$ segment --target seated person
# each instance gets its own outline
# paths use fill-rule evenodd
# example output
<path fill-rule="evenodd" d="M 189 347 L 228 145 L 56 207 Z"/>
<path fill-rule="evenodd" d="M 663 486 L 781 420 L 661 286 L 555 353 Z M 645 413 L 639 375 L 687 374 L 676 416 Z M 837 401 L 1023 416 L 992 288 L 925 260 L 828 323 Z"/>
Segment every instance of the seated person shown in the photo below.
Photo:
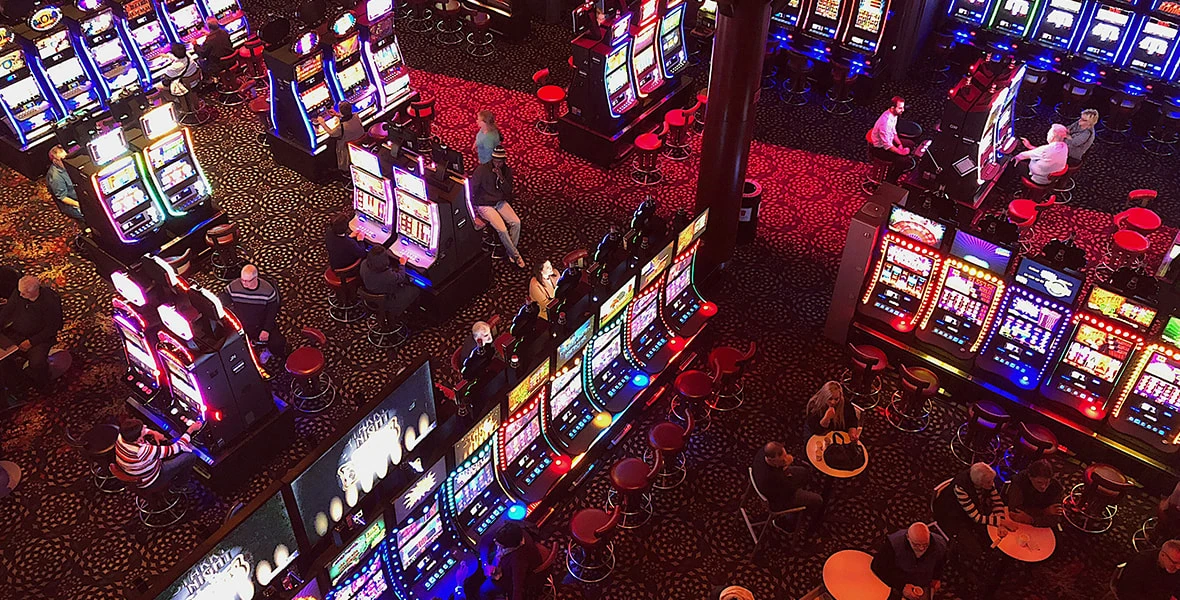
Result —
<path fill-rule="evenodd" d="M 351 231 L 350 226 L 351 214 L 342 212 L 336 214 L 331 217 L 325 232 L 325 243 L 330 267 L 334 270 L 341 271 L 355 264 L 367 256 L 367 249 L 360 240 L 364 238 L 362 233 Z"/>
<path fill-rule="evenodd" d="M 59 145 L 50 149 L 49 153 L 50 163 L 46 175 L 46 181 L 49 192 L 59 211 L 64 215 L 77 221 L 82 221 L 83 217 L 74 185 L 64 165 L 64 160 L 69 154 Z"/>
<path fill-rule="evenodd" d="M 490 556 L 484 556 L 484 568 L 487 578 L 481 586 L 479 592 L 480 600 L 524 600 L 531 597 L 530 590 L 534 571 L 542 562 L 542 556 L 533 538 L 517 523 L 509 521 L 503 524 L 494 536 L 494 547 Z"/>
<path fill-rule="evenodd" d="M 531 300 L 536 302 L 540 308 L 539 317 L 548 321 L 547 310 L 555 295 L 556 285 L 559 279 L 560 275 L 549 260 L 545 260 L 536 266 L 529 284 L 529 296 Z"/>
<path fill-rule="evenodd" d="M 1054 124 L 1050 127 L 1046 137 L 1047 141 L 1045 145 L 1035 147 L 1025 138 L 1020 139 L 1027 150 L 1018 154 L 1013 158 L 1018 162 L 1017 174 L 1023 176 L 1026 172 L 1032 181 L 1045 186 L 1050 183 L 1049 176 L 1064 169 L 1067 165 L 1069 150 L 1064 140 L 1068 137 L 1068 130 L 1064 125 Z M 1028 160 L 1027 164 L 1020 161 Z"/>
<path fill-rule="evenodd" d="M 476 321 L 472 327 L 472 335 L 464 341 L 460 355 L 460 365 L 477 348 L 485 349 L 494 350 L 494 337 L 490 326 L 487 322 L 481 321 Z"/>
<path fill-rule="evenodd" d="M 754 483 L 762 494 L 767 498 L 770 510 L 777 512 L 802 506 L 807 508 L 803 513 L 810 521 L 809 534 L 815 534 L 820 527 L 824 502 L 819 494 L 802 489 L 808 474 L 806 468 L 799 466 L 792 466 L 795 458 L 786 452 L 783 444 L 776 442 L 769 442 L 755 455 L 752 466 Z M 776 523 L 780 528 L 783 524 Z"/>
<path fill-rule="evenodd" d="M 1158 550 L 1146 550 L 1137 554 L 1126 563 L 1113 586 L 1117 600 L 1169 600 L 1180 595 L 1180 540 L 1169 540 Z"/>
<path fill-rule="evenodd" d="M 1063 513 L 1061 503 L 1064 496 L 1064 488 L 1055 480 L 1053 470 L 1048 461 L 1041 459 L 1033 462 L 1012 480 L 1007 491 L 1011 519 L 1017 522 L 1042 527 L 1051 527 L 1058 523 Z"/>
<path fill-rule="evenodd" d="M 899 96 L 894 96 L 891 101 L 891 106 L 880 115 L 874 126 L 866 136 L 873 157 L 891 164 L 886 177 L 887 182 L 895 184 L 902 173 L 913 166 L 914 162 L 910 156 L 910 149 L 904 146 L 897 132 L 897 125 L 898 117 L 905 112 L 905 99 Z"/>
<path fill-rule="evenodd" d="M 927 524 L 916 522 L 907 529 L 897 531 L 887 536 L 879 548 L 871 563 L 871 570 L 891 589 L 890 600 L 927 600 L 939 590 L 947 556 L 947 544 L 940 536 L 932 536 Z"/>
<path fill-rule="evenodd" d="M 1099 112 L 1094 109 L 1086 109 L 1081 112 L 1079 119 L 1067 127 L 1068 134 L 1065 140 L 1068 150 L 1068 161 L 1073 164 L 1080 163 L 1084 155 L 1091 147 L 1096 139 L 1095 126 L 1099 120 Z"/>
<path fill-rule="evenodd" d="M 205 71 L 210 75 L 218 75 L 225 67 L 221 59 L 235 52 L 229 33 L 222 27 L 216 18 L 209 16 L 206 20 L 207 34 L 197 50 L 197 55 L 201 60 Z"/>
<path fill-rule="evenodd" d="M 962 471 L 939 493 L 934 502 L 934 516 L 944 532 L 958 542 L 959 552 L 973 561 L 983 556 L 983 550 L 992 546 L 986 528 L 988 524 L 1014 531 L 1017 525 L 1008 518 L 1008 510 L 995 484 L 996 473 L 989 464 L 979 462 Z"/>
<path fill-rule="evenodd" d="M 149 488 L 158 483 L 162 486 L 167 485 L 178 475 L 189 468 L 200 459 L 192 453 L 191 436 L 203 425 L 198 421 L 191 422 L 185 433 L 176 442 L 168 443 L 164 435 L 147 427 L 139 419 L 131 418 L 122 422 L 115 448 L 116 463 L 123 472 L 138 479 L 140 488 Z"/>
<path fill-rule="evenodd" d="M 18 283 L 22 275 L 20 271 L 12 267 L 4 266 L 0 266 L 0 306 L 3 306 L 12 295 L 17 291 Z"/>
<path fill-rule="evenodd" d="M 163 97 L 168 101 L 177 102 L 197 85 L 200 80 L 201 74 L 200 68 L 197 58 L 182 44 L 177 43 L 170 46 L 169 53 L 173 59 L 165 66 L 158 87 Z"/>
<path fill-rule="evenodd" d="M 1157 525 L 1151 535 L 1153 540 L 1166 540 L 1180 537 L 1180 483 L 1177 483 L 1171 494 L 1159 503 L 1157 511 Z"/>
<path fill-rule="evenodd" d="M 811 435 L 822 435 L 835 431 L 846 432 L 853 441 L 858 440 L 861 430 L 859 422 L 859 413 L 854 405 L 846 400 L 842 388 L 838 382 L 830 381 L 822 386 L 811 398 L 808 403 L 805 424 L 808 431 Z"/>
<path fill-rule="evenodd" d="M 369 249 L 368 255 L 360 268 L 360 275 L 364 289 L 371 293 L 385 295 L 385 308 L 390 318 L 394 319 L 403 314 L 416 298 L 418 288 L 411 283 L 405 271 L 406 258 L 401 256 L 395 264 L 388 250 L 378 246 Z"/>
<path fill-rule="evenodd" d="M 240 277 L 230 282 L 220 296 L 221 302 L 237 316 L 250 340 L 266 346 L 262 352 L 285 357 L 286 344 L 277 324 L 277 318 L 281 305 L 281 298 L 275 285 L 259 275 L 258 268 L 251 264 L 247 264 L 242 268 Z M 267 363 L 268 357 L 262 356 L 260 360 Z"/>
<path fill-rule="evenodd" d="M 47 286 L 43 286 L 36 276 L 23 276 L 19 281 L 17 290 L 0 309 L 0 329 L 19 349 L 28 361 L 28 373 L 34 384 L 43 388 L 50 382 L 48 356 L 63 325 L 61 302 L 59 295 Z M 13 381 L 19 372 L 20 361 L 9 358 L 0 364 L 0 375 Z"/>
<path fill-rule="evenodd" d="M 470 180 L 471 201 L 478 216 L 488 223 L 498 234 L 510 261 L 523 269 L 526 265 L 518 250 L 521 228 L 521 222 L 508 201 L 514 197 L 513 170 L 507 166 L 507 153 L 503 146 L 498 146 L 493 150 L 490 162 L 479 165 L 472 174 Z"/>

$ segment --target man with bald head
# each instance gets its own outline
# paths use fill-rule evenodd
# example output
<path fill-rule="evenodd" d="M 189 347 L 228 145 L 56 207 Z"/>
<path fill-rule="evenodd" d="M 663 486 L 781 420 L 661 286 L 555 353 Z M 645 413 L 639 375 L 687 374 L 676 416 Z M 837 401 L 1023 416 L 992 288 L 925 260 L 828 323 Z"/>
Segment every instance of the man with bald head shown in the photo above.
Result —
<path fill-rule="evenodd" d="M 29 275 L 18 280 L 17 292 L 13 293 L 0 311 L 0 331 L 18 346 L 28 363 L 28 375 L 36 385 L 44 388 L 49 382 L 48 355 L 63 325 L 61 301 L 57 293 L 41 283 L 37 277 Z M 11 378 L 19 374 L 19 361 L 9 359 L 4 366 L 3 376 Z"/>
<path fill-rule="evenodd" d="M 230 282 L 220 297 L 223 304 L 237 316 L 250 340 L 259 344 L 265 344 L 265 352 L 284 357 L 286 348 L 285 339 L 279 330 L 277 323 L 277 316 L 281 306 L 281 300 L 276 286 L 261 276 L 256 266 L 248 264 L 242 268 L 240 277 Z M 266 363 L 267 357 L 263 356 L 261 360 Z"/>
<path fill-rule="evenodd" d="M 802 506 L 807 509 L 802 513 L 810 521 L 809 534 L 815 534 L 820 526 L 824 503 L 822 498 L 819 494 L 803 489 L 808 474 L 806 468 L 799 466 L 793 466 L 794 457 L 787 453 L 783 444 L 774 441 L 766 443 L 757 453 L 751 466 L 754 482 L 758 489 L 767 499 L 771 511 L 781 511 Z"/>
<path fill-rule="evenodd" d="M 903 529 L 886 536 L 871 564 L 872 571 L 892 589 L 890 600 L 928 600 L 939 589 L 947 554 L 947 544 L 940 536 L 932 535 L 926 524 L 917 521 L 907 529 Z"/>

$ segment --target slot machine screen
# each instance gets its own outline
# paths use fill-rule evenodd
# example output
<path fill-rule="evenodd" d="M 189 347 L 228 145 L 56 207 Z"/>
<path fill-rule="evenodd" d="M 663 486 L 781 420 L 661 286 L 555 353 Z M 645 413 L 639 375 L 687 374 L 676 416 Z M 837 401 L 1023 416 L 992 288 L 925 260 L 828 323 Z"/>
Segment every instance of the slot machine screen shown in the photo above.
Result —
<path fill-rule="evenodd" d="M 146 202 L 147 198 L 146 194 L 142 188 L 138 186 L 133 186 L 122 189 L 109 199 L 109 203 L 113 217 L 117 220 L 121 218 L 135 208 Z"/>
<path fill-rule="evenodd" d="M 365 215 L 377 221 L 384 223 L 388 215 L 386 213 L 388 205 L 385 199 L 383 181 L 354 166 L 352 173 L 352 181 L 357 192 L 355 205 L 356 209 Z"/>
<path fill-rule="evenodd" d="M 665 293 L 665 305 L 672 305 L 678 296 L 687 288 L 691 281 L 692 266 L 692 260 L 682 260 L 674 264 L 669 274 L 669 278 Z"/>
<path fill-rule="evenodd" d="M 325 600 L 379 600 L 384 597 L 389 588 L 389 584 L 384 573 L 384 563 L 386 559 L 383 552 L 376 552 L 369 560 L 354 576 L 344 581 L 337 587 L 331 590 Z M 294 600 L 303 600 L 298 595 Z"/>
<path fill-rule="evenodd" d="M 349 56 L 356 52 L 359 47 L 359 35 L 353 35 L 338 42 L 337 43 L 334 48 L 334 53 L 337 58 L 341 58 Z"/>
<path fill-rule="evenodd" d="M 339 580 L 356 566 L 368 553 L 372 549 L 384 539 L 386 535 L 384 516 L 377 516 L 362 532 L 358 537 L 354 540 L 329 564 L 327 569 L 330 585 L 335 585 Z"/>
<path fill-rule="evenodd" d="M 788 0 L 782 11 L 773 14 L 771 19 L 787 27 L 793 27 L 797 26 L 801 8 L 802 0 Z"/>
<path fill-rule="evenodd" d="M 998 5 L 989 25 L 989 28 L 1000 33 L 1019 39 L 1024 37 L 1029 28 L 1030 22 L 1040 4 L 1038 0 L 1001 0 Z"/>
<path fill-rule="evenodd" d="M 310 89 L 302 95 L 302 101 L 305 107 L 309 109 L 318 106 L 324 105 L 330 102 L 330 92 L 326 84 L 321 83 Z"/>
<path fill-rule="evenodd" d="M 92 18 L 85 21 L 81 24 L 81 28 L 85 36 L 90 37 L 106 31 L 112 26 L 113 20 L 113 13 L 108 10 Z"/>
<path fill-rule="evenodd" d="M 658 314 L 659 303 L 658 302 L 658 293 L 650 293 L 643 296 L 636 301 L 633 313 L 635 316 L 631 326 L 632 342 L 635 342 L 643 334 L 645 329 L 655 320 Z"/>
<path fill-rule="evenodd" d="M 397 44 L 390 44 L 377 51 L 374 55 L 374 64 L 377 69 L 383 71 L 393 67 L 398 64 L 401 60 L 398 50 Z"/>
<path fill-rule="evenodd" d="M 625 69 L 617 69 L 607 74 L 606 80 L 606 87 L 609 94 L 613 94 L 618 91 L 623 89 L 628 85 L 629 79 L 629 72 Z"/>
<path fill-rule="evenodd" d="M 1014 281 L 1026 288 L 1067 305 L 1072 305 L 1079 295 L 1083 284 L 1082 280 L 1046 266 L 1028 258 L 1022 258 L 1017 268 Z"/>
<path fill-rule="evenodd" d="M 540 404 L 538 403 L 518 417 L 519 431 L 507 439 L 504 450 L 507 464 L 511 464 L 541 435 Z"/>
<path fill-rule="evenodd" d="M 1002 342 L 996 344 L 995 352 L 1011 364 L 1029 364 L 1028 358 L 1038 358 L 1034 371 L 1042 366 L 1044 358 L 1048 355 L 1054 336 L 1066 315 L 1051 306 L 1019 293 L 1014 293 L 1007 309 L 1001 318 L 1001 322 L 997 332 L 1001 338 L 1015 342 L 1019 347 L 1013 347 Z M 1025 349 L 1036 356 L 1027 358 Z"/>
<path fill-rule="evenodd" d="M 417 517 L 428 512 L 434 512 L 437 507 L 431 507 L 425 512 L 420 510 L 429 502 L 433 505 L 439 497 L 434 493 L 447 477 L 446 457 L 442 456 L 431 467 L 423 472 L 414 483 L 405 488 L 401 494 L 394 502 L 395 515 L 397 522 L 404 525 L 412 516 L 417 523 L 423 520 Z"/>
<path fill-rule="evenodd" d="M 501 405 L 497 403 L 493 405 L 492 409 L 471 428 L 454 446 L 455 464 L 462 464 L 492 437 L 500 426 L 501 418 Z"/>
<path fill-rule="evenodd" d="M 1087 308 L 1104 316 L 1118 320 L 1138 328 L 1145 328 L 1150 327 L 1157 313 L 1156 309 L 1138 303 L 1117 293 L 1094 285 L 1086 303 Z"/>
<path fill-rule="evenodd" d="M 605 340 L 606 343 L 595 353 L 592 359 L 592 375 L 597 378 L 605 369 L 611 365 L 615 358 L 621 355 L 622 351 L 622 345 L 621 328 L 616 327 L 612 331 L 608 333 L 609 339 Z"/>
<path fill-rule="evenodd" d="M 77 60 L 70 60 L 65 62 L 57 64 L 47 70 L 47 73 L 51 81 L 57 88 L 62 90 L 73 87 L 75 83 L 81 83 L 85 76 L 81 62 Z"/>
<path fill-rule="evenodd" d="M 674 248 L 673 242 L 669 242 L 660 252 L 647 263 L 643 267 L 640 278 L 640 290 L 645 289 L 659 277 L 659 275 L 665 271 L 671 262 Z"/>
<path fill-rule="evenodd" d="M 1081 0 L 1050 0 L 1041 17 L 1034 32 L 1032 40 L 1034 43 L 1069 52 L 1083 7 Z"/>
<path fill-rule="evenodd" d="M 637 73 L 641 73 L 645 72 L 652 67 L 655 61 L 655 57 L 656 53 L 654 45 L 650 45 L 639 53 L 635 58 L 635 69 Z"/>
<path fill-rule="evenodd" d="M 150 355 L 150 350 L 144 346 L 144 340 L 131 332 L 131 328 L 129 324 L 124 324 L 120 327 L 117 327 L 124 341 L 124 345 L 128 355 L 142 371 L 149 373 L 157 373 L 158 369 L 154 360 Z"/>
<path fill-rule="evenodd" d="M 13 84 L 6 87 L 0 90 L 0 98 L 3 98 L 5 104 L 11 108 L 19 107 L 33 99 L 40 97 L 40 90 L 37 85 L 36 80 L 32 77 L 26 77 Z"/>
<path fill-rule="evenodd" d="M 994 284 L 972 276 L 965 272 L 960 267 L 952 265 L 948 268 L 942 293 L 938 301 L 938 307 L 961 318 L 965 322 L 978 325 L 984 320 L 989 304 L 993 299 L 997 289 Z"/>
<path fill-rule="evenodd" d="M 1125 64 L 1127 69 L 1141 75 L 1163 80 L 1166 76 L 1165 71 L 1171 63 L 1177 47 L 1177 41 L 1180 24 L 1162 20 L 1152 15 L 1145 19 L 1142 27 L 1132 46 Z"/>
<path fill-rule="evenodd" d="M 703 233 L 708 221 L 709 209 L 705 209 L 687 226 L 678 234 L 677 243 L 677 252 L 684 252 L 692 242 L 698 239 Z"/>
<path fill-rule="evenodd" d="M 0 57 L 0 77 L 6 78 L 11 74 L 25 67 L 26 63 L 23 51 L 18 49 L 10 52 Z"/>
<path fill-rule="evenodd" d="M 395 186 L 404 191 L 417 198 L 427 198 L 427 189 L 425 180 L 399 168 L 393 166 L 393 170 L 395 181 Z"/>
<path fill-rule="evenodd" d="M 178 29 L 185 30 L 199 26 L 201 22 L 201 17 L 198 6 L 194 3 L 182 8 L 177 12 L 173 14 L 173 19 Z"/>
<path fill-rule="evenodd" d="M 1172 364 L 1166 355 L 1157 349 L 1152 354 L 1140 378 L 1133 389 L 1133 393 L 1148 399 L 1172 409 L 1180 409 L 1180 368 Z"/>
<path fill-rule="evenodd" d="M 187 141 L 182 132 L 177 132 L 177 135 L 161 143 L 150 148 L 148 155 L 149 160 L 153 166 L 158 167 L 186 154 L 187 150 Z"/>
<path fill-rule="evenodd" d="M 217 15 L 237 9 L 237 4 L 236 0 L 205 0 L 208 8 L 212 14 Z"/>
<path fill-rule="evenodd" d="M 599 315 L 599 323 L 600 327 L 604 326 L 610 322 L 613 318 L 621 312 L 634 297 L 635 287 L 635 281 L 633 277 L 627 280 L 623 285 L 604 302 L 600 308 Z"/>
<path fill-rule="evenodd" d="M 369 21 L 374 21 L 390 13 L 393 10 L 394 0 L 368 0 L 366 3 L 366 14 Z"/>
<path fill-rule="evenodd" d="M 547 360 L 542 362 L 530 375 L 519 383 L 514 389 L 509 392 L 508 401 L 508 414 L 512 414 L 529 399 L 531 393 L 543 384 L 549 378 L 549 363 Z"/>
<path fill-rule="evenodd" d="M 863 32 L 875 36 L 880 33 L 885 9 L 885 0 L 859 0 L 852 27 L 856 31 Z M 876 51 L 877 39 L 867 39 L 856 35 L 849 37 L 849 42 L 852 47 L 869 52 Z"/>
<path fill-rule="evenodd" d="M 429 508 L 425 515 L 416 518 L 397 531 L 396 537 L 401 564 L 405 567 L 413 565 L 422 554 L 441 536 L 443 529 L 438 499 L 434 498 L 429 504 Z"/>
<path fill-rule="evenodd" d="M 37 40 L 36 45 L 39 56 L 44 59 L 54 56 L 70 48 L 68 34 L 68 30 L 63 29 L 59 31 Z"/>
<path fill-rule="evenodd" d="M 430 208 L 431 204 L 424 200 L 411 196 L 399 188 L 395 194 L 399 213 L 398 224 L 398 232 L 417 244 L 428 249 L 433 248 L 433 227 Z"/>
<path fill-rule="evenodd" d="M 339 74 L 339 81 L 343 89 L 348 90 L 364 82 L 365 74 L 362 62 L 358 61 Z"/>
<path fill-rule="evenodd" d="M 947 226 L 934 220 L 905 209 L 899 206 L 893 205 L 891 210 L 888 222 L 888 230 L 894 232 L 918 242 L 934 248 L 939 248 L 947 232 Z"/>
<path fill-rule="evenodd" d="M 179 393 L 181 402 L 194 412 L 203 412 L 204 408 L 203 400 L 196 387 L 196 383 L 189 372 L 178 361 L 163 354 L 163 363 L 167 369 L 169 386 L 175 396 Z"/>
<path fill-rule="evenodd" d="M 594 334 L 594 320 L 591 316 L 565 340 L 559 344 L 557 352 L 557 362 L 554 368 L 559 369 L 566 365 L 572 358 L 584 348 Z"/>
<path fill-rule="evenodd" d="M 1161 334 L 1161 338 L 1165 341 L 1175 346 L 1180 346 L 1180 318 L 1174 316 L 1169 318 Z"/>
<path fill-rule="evenodd" d="M 564 412 L 583 391 L 580 365 L 580 361 L 572 364 L 569 370 L 554 379 L 552 397 L 550 404 L 550 412 L 555 419 Z"/>
<path fill-rule="evenodd" d="M 1012 257 L 1012 251 L 995 243 L 976 236 L 963 231 L 957 231 L 950 250 L 950 254 L 978 267 L 1000 274 L 1005 273 Z"/>
<path fill-rule="evenodd" d="M 988 4 L 987 0 L 952 0 L 948 10 L 948 14 L 951 18 L 969 25 L 981 26 L 986 17 L 988 10 Z M 1011 1 L 1022 1 L 1020 0 L 1008 0 Z"/>
<path fill-rule="evenodd" d="M 1133 15 L 1132 10 L 1104 5 L 1098 5 L 1089 23 L 1088 29 L 1084 33 L 1078 48 L 1078 53 L 1101 63 L 1110 64 L 1115 62 L 1119 58 L 1127 36 L 1128 26 Z"/>
<path fill-rule="evenodd" d="M 495 476 L 493 461 L 485 460 L 478 468 L 468 469 L 473 473 L 471 477 L 455 486 L 455 502 L 456 512 L 461 513 L 466 510 L 482 491 L 492 484 Z"/>
<path fill-rule="evenodd" d="M 376 175 L 381 174 L 380 162 L 377 155 L 358 146 L 354 143 L 349 143 L 348 150 L 351 164 L 364 170 L 367 174 Z"/>
<path fill-rule="evenodd" d="M 169 165 L 160 171 L 158 176 L 162 185 L 168 190 L 182 183 L 195 175 L 195 170 L 192 164 L 187 161 L 178 161 Z"/>
<path fill-rule="evenodd" d="M 675 31 L 681 24 L 683 13 L 684 11 L 680 10 L 678 11 L 671 11 L 665 18 L 661 20 L 660 31 L 661 36 L 665 36 Z"/>
<path fill-rule="evenodd" d="M 1064 362 L 1108 383 L 1112 383 L 1117 376 L 1127 358 L 1134 349 L 1134 344 L 1127 339 L 1104 331 L 1083 321 L 1065 353 Z"/>
<path fill-rule="evenodd" d="M 150 47 L 157 43 L 162 43 L 164 36 L 162 25 L 157 21 L 152 21 L 132 31 L 132 35 L 137 45 L 142 48 Z"/>
<path fill-rule="evenodd" d="M 310 59 L 303 61 L 295 66 L 295 77 L 297 81 L 305 81 L 318 74 L 323 70 L 323 64 L 318 55 Z"/>
<path fill-rule="evenodd" d="M 838 32 L 842 8 L 842 0 L 815 0 L 813 7 L 806 24 L 806 33 L 822 38 L 830 39 L 835 38 Z"/>
<path fill-rule="evenodd" d="M 101 176 L 99 186 L 101 192 L 105 195 L 113 194 L 117 190 L 137 178 L 137 172 L 134 160 L 127 160 L 115 170 L 110 173 Z"/>

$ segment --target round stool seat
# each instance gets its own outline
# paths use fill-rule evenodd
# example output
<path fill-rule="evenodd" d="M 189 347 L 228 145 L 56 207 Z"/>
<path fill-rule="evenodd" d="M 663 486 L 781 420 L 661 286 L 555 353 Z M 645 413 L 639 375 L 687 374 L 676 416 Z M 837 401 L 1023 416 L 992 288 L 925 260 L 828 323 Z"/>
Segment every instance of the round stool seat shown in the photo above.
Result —
<path fill-rule="evenodd" d="M 684 127 L 687 123 L 685 111 L 677 109 L 675 109 L 666 113 L 664 120 L 667 125 L 671 127 Z"/>
<path fill-rule="evenodd" d="M 659 150 L 662 146 L 662 141 L 655 133 L 646 133 L 638 136 L 635 141 L 635 147 L 643 151 L 654 152 Z"/>
<path fill-rule="evenodd" d="M 224 246 L 232 244 L 237 241 L 237 228 L 234 224 L 230 223 L 216 226 L 208 230 L 206 234 L 206 240 L 209 246 Z"/>
<path fill-rule="evenodd" d="M 874 346 L 866 344 L 863 344 L 854 346 L 857 352 L 866 356 L 876 359 L 870 370 L 875 373 L 885 371 L 888 367 L 888 357 L 884 351 Z"/>
<path fill-rule="evenodd" d="M 970 411 L 973 418 L 984 420 L 994 424 L 1007 421 L 1012 417 L 1001 407 L 995 403 L 988 400 L 980 400 L 971 406 Z"/>
<path fill-rule="evenodd" d="M 1086 468 L 1084 474 L 1084 478 L 1087 484 L 1091 484 L 1097 482 L 1107 488 L 1106 484 L 1115 487 L 1117 492 L 1118 491 L 1130 486 L 1129 480 L 1116 468 L 1110 465 L 1099 463 L 1095 463 Z"/>
<path fill-rule="evenodd" d="M 565 100 L 566 96 L 565 90 L 559 86 L 553 85 L 546 85 L 537 90 L 537 96 L 539 100 L 546 103 L 559 103 Z"/>
<path fill-rule="evenodd" d="M 721 375 L 729 375 L 736 374 L 739 370 L 738 362 L 744 357 L 741 351 L 731 347 L 722 346 L 713 349 L 710 353 L 709 360 L 711 364 L 715 363 L 717 365 Z"/>
<path fill-rule="evenodd" d="M 114 450 L 119 433 L 119 429 L 112 425 L 99 425 L 90 429 L 82 438 L 82 449 L 88 455 L 97 457 L 105 455 Z"/>
<path fill-rule="evenodd" d="M 678 393 L 682 396 L 692 399 L 702 399 L 711 396 L 713 383 L 711 378 L 703 371 L 694 369 L 685 371 L 678 375 L 675 381 L 675 386 Z"/>
<path fill-rule="evenodd" d="M 1008 215 L 1012 221 L 1026 222 L 1036 218 L 1037 214 L 1037 206 L 1034 201 L 1026 199 L 1013 199 L 1008 206 Z"/>
<path fill-rule="evenodd" d="M 696 97 L 697 102 L 703 104 L 707 104 L 707 92 L 703 91 L 698 93 Z"/>
<path fill-rule="evenodd" d="M 334 269 L 329 268 L 324 271 L 324 279 L 326 284 L 333 289 L 338 289 L 342 287 L 343 283 Z"/>
<path fill-rule="evenodd" d="M 251 112 L 258 114 L 267 113 L 270 108 L 270 103 L 268 98 L 264 97 L 258 97 L 249 101 L 248 107 Z"/>
<path fill-rule="evenodd" d="M 383 141 L 388 139 L 388 129 L 385 123 L 379 122 L 372 125 L 368 130 L 368 136 L 377 141 Z"/>
<path fill-rule="evenodd" d="M 685 446 L 685 431 L 683 427 L 674 423 L 664 422 L 653 426 L 649 431 L 649 443 L 651 447 L 666 454 L 677 454 L 683 450 Z"/>
<path fill-rule="evenodd" d="M 312 347 L 303 347 L 294 351 L 288 356 L 285 366 L 287 372 L 294 376 L 301 377 L 313 377 L 318 375 L 323 371 L 325 364 L 325 359 L 323 354 L 318 348 Z"/>
<path fill-rule="evenodd" d="M 1121 230 L 1114 233 L 1112 237 L 1112 241 L 1117 248 L 1123 251 L 1131 253 L 1142 253 L 1147 251 L 1150 246 L 1149 240 L 1144 236 L 1136 231 L 1126 230 Z"/>
<path fill-rule="evenodd" d="M 487 13 L 481 12 L 476 12 L 472 18 L 472 22 L 476 29 L 480 31 L 480 32 L 485 31 L 490 27 L 490 17 Z"/>
<path fill-rule="evenodd" d="M 907 140 L 914 140 L 922 136 L 923 130 L 919 124 L 913 121 L 905 120 L 899 120 L 896 125 L 897 134 L 899 138 Z"/>
<path fill-rule="evenodd" d="M 1125 216 L 1124 223 L 1134 229 L 1143 232 L 1151 232 L 1157 230 L 1162 225 L 1162 221 L 1158 214 L 1149 209 L 1140 207 L 1133 207 L 1125 211 Z"/>
<path fill-rule="evenodd" d="M 1046 451 L 1057 447 L 1057 439 L 1054 433 L 1048 428 L 1042 425 L 1027 423 L 1021 423 L 1021 438 L 1033 446 L 1041 450 Z"/>
<path fill-rule="evenodd" d="M 645 462 L 637 458 L 625 458 L 616 463 L 611 469 L 610 476 L 612 483 L 617 490 L 624 493 L 641 491 L 647 488 L 650 482 L 649 477 L 650 468 Z"/>
<path fill-rule="evenodd" d="M 597 533 L 610 522 L 610 514 L 597 508 L 586 508 L 575 513 L 570 520 L 570 529 L 571 537 L 579 544 L 585 546 L 594 546 L 605 540 Z"/>
<path fill-rule="evenodd" d="M 930 370 L 923 367 L 913 367 L 908 369 L 911 375 L 920 380 L 927 383 L 927 385 L 922 392 L 923 395 L 934 395 L 937 391 L 939 383 L 937 375 Z"/>

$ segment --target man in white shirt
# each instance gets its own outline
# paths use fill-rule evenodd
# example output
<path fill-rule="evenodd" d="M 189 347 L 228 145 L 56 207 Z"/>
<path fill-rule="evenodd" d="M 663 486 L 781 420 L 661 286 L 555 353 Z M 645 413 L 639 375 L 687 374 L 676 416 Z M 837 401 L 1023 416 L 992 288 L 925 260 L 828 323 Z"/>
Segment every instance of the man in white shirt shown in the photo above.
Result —
<path fill-rule="evenodd" d="M 909 157 L 910 149 L 902 145 L 896 129 L 898 118 L 905 111 L 905 100 L 899 96 L 892 97 L 890 108 L 883 112 L 866 136 L 872 156 L 878 160 L 887 161 L 891 164 L 886 179 L 889 183 L 896 183 L 901 173 L 914 165 L 913 160 Z"/>
<path fill-rule="evenodd" d="M 1038 184 L 1045 185 L 1050 183 L 1049 175 L 1060 171 L 1067 166 L 1069 148 L 1065 141 L 1068 136 L 1068 130 L 1064 125 L 1054 124 L 1050 127 L 1047 137 L 1047 141 L 1045 145 L 1034 147 L 1026 138 L 1020 138 L 1027 150 L 1018 154 L 1014 158 L 1018 161 L 1028 160 L 1027 170 L 1031 179 Z"/>

